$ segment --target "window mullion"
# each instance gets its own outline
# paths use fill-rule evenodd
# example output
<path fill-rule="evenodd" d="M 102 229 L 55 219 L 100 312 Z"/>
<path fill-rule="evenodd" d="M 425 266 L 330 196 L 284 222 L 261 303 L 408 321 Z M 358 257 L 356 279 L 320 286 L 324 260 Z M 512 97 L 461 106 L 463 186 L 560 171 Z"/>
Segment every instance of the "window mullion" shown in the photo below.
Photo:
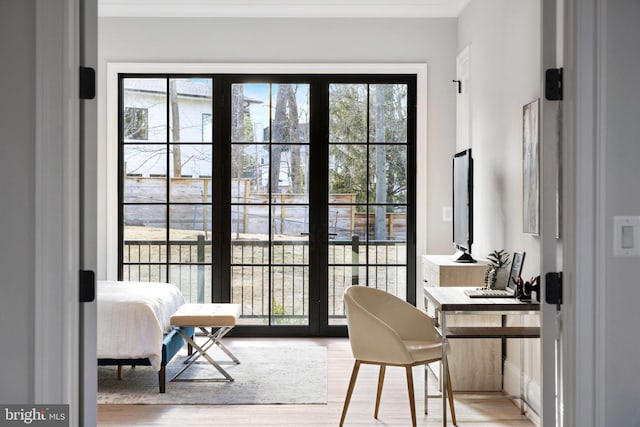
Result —
<path fill-rule="evenodd" d="M 167 283 L 171 281 L 170 274 L 171 257 L 170 232 L 170 222 L 171 218 L 170 213 L 170 186 L 171 182 L 170 155 L 170 105 L 170 100 L 171 96 L 170 92 L 171 88 L 170 83 L 170 77 L 166 77 L 166 114 L 165 118 L 166 128 L 165 134 L 166 148 L 166 187 L 165 206 L 166 228 L 165 232 L 166 240 L 165 245 L 167 253 L 166 254 L 166 264 L 165 269 L 166 279 Z"/>

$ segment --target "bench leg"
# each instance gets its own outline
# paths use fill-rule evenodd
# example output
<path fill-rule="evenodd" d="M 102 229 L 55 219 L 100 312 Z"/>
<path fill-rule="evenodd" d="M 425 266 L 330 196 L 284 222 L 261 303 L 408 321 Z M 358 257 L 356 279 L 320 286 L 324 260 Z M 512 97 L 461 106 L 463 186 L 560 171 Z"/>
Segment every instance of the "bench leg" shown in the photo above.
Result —
<path fill-rule="evenodd" d="M 196 349 L 198 353 L 193 356 L 188 357 L 183 367 L 172 377 L 170 381 L 181 381 L 177 378 L 201 356 L 203 357 L 226 378 L 222 379 L 210 379 L 210 381 L 234 381 L 233 377 L 230 376 L 226 370 L 225 370 L 205 352 L 207 349 L 217 342 L 211 340 L 212 336 L 209 336 L 210 340 L 204 348 L 198 345 L 192 338 L 185 334 L 182 330 L 178 330 L 178 331 L 188 343 Z M 205 328 L 199 328 L 207 335 L 209 335 Z M 232 357 L 235 363 L 239 363 L 234 355 Z M 221 338 L 221 335 L 215 338 Z M 227 330 L 222 336 L 228 332 Z M 181 380 L 184 381 L 191 381 L 189 380 Z"/>
<path fill-rule="evenodd" d="M 228 334 L 234 327 L 222 327 L 214 332 L 210 332 L 201 327 L 200 329 L 207 338 L 207 341 L 199 347 L 206 353 L 212 346 L 216 345 L 236 364 L 240 364 L 240 362 L 234 354 L 221 342 L 222 338 Z M 202 356 L 200 351 L 196 352 L 190 351 L 184 362 L 186 364 L 190 364 Z M 192 344 L 187 340 L 189 349 L 193 348 Z"/>

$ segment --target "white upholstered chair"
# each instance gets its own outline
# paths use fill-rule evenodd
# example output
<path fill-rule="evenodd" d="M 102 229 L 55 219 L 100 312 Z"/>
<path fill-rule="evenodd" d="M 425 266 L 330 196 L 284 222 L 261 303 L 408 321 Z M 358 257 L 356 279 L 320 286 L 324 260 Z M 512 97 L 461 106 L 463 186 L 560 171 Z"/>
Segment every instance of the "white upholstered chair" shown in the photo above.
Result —
<path fill-rule="evenodd" d="M 377 419 L 386 366 L 400 366 L 405 368 L 407 380 L 412 421 L 412 425 L 416 427 L 416 414 L 412 367 L 440 360 L 442 356 L 442 345 L 440 336 L 436 332 L 433 319 L 410 304 L 393 295 L 378 289 L 355 285 L 345 289 L 344 300 L 350 342 L 355 361 L 341 417 L 340 426 L 344 423 L 349 404 L 361 363 L 380 365 L 374 417 Z M 453 423 L 456 424 L 456 420 L 449 373 L 447 368 L 447 390 Z"/>

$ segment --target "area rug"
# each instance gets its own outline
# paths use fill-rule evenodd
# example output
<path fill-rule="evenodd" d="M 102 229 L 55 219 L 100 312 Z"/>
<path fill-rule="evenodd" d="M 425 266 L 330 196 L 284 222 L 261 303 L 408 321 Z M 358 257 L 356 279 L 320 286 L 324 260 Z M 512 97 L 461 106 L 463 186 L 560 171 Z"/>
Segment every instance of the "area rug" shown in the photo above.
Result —
<path fill-rule="evenodd" d="M 198 381 L 194 382 L 168 381 L 182 366 L 187 353 L 184 348 L 167 366 L 166 394 L 158 393 L 158 373 L 149 366 L 123 367 L 123 380 L 117 380 L 117 367 L 98 367 L 98 404 L 209 404 L 213 405 L 276 404 L 327 404 L 327 359 L 326 348 L 312 343 L 293 343 L 289 340 L 281 345 L 277 343 L 243 343 L 237 339 L 229 348 L 242 363 L 235 365 L 217 348 L 208 351 L 235 380 L 231 382 Z M 202 356 L 178 378 L 224 378 Z"/>

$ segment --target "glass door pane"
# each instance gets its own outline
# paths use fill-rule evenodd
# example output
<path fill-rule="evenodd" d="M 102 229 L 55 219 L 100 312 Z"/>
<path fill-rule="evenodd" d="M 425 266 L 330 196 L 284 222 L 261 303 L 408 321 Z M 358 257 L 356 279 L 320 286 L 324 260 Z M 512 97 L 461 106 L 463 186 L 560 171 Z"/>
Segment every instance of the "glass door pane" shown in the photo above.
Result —
<path fill-rule="evenodd" d="M 195 77 L 190 78 L 154 77 L 124 77 L 120 79 L 121 96 L 120 139 L 120 201 L 121 205 L 119 254 L 121 267 L 120 278 L 125 280 L 170 282 L 180 288 L 187 302 L 204 303 L 212 301 L 212 278 L 213 148 L 212 127 L 213 105 L 213 78 Z"/>
<path fill-rule="evenodd" d="M 342 296 L 345 288 L 351 285 L 365 285 L 385 290 L 407 300 L 407 191 L 408 149 L 407 126 L 407 84 L 361 84 L 337 83 L 329 85 L 329 194 L 328 207 L 329 233 L 333 237 L 329 242 L 328 325 L 346 325 Z"/>
<path fill-rule="evenodd" d="M 231 132 L 231 301 L 242 305 L 241 324 L 276 326 L 309 325 L 309 173 L 309 84 L 248 83 L 232 85 Z"/>

